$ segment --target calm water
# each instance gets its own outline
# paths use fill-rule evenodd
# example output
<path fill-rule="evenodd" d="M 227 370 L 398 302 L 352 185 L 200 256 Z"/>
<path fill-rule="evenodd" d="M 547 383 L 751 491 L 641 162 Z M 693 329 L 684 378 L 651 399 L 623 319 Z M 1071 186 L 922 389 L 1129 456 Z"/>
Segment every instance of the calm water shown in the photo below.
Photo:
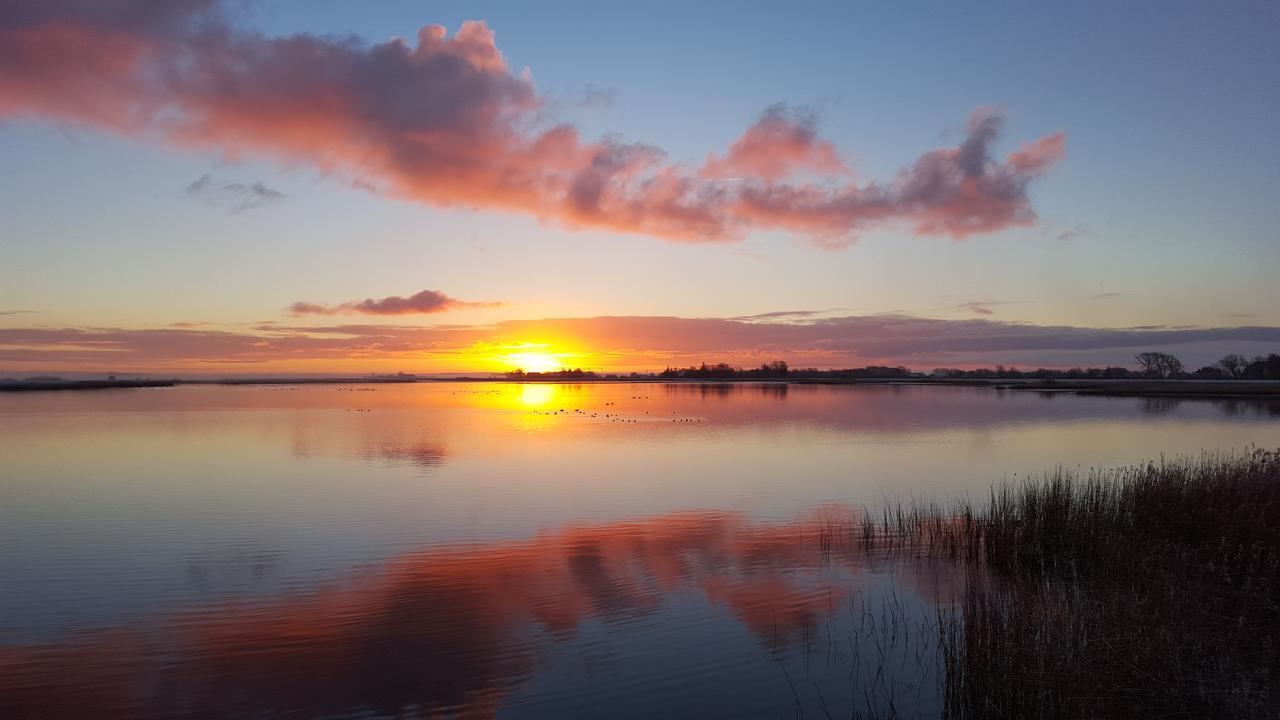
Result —
<path fill-rule="evenodd" d="M 922 640 L 889 629 L 931 619 L 963 581 L 945 564 L 890 562 L 824 543 L 824 532 L 886 498 L 984 496 L 992 482 L 1055 468 L 1125 464 L 1179 453 L 1280 445 L 1280 406 L 1248 403 L 1055 396 L 974 388 L 908 386 L 415 384 L 371 386 L 214 387 L 0 395 L 0 717 L 143 717 L 724 716 L 844 715 L 891 703 L 909 716 L 938 714 L 937 676 Z"/>

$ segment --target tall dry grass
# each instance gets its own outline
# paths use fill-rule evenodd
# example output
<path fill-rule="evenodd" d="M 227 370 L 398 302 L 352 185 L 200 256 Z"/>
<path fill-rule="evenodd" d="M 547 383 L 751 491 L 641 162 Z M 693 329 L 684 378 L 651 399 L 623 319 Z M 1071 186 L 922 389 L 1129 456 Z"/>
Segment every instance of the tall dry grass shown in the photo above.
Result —
<path fill-rule="evenodd" d="M 1245 456 L 1211 456 L 1077 475 L 1061 470 L 1040 481 L 998 487 L 985 508 L 965 511 L 920 547 L 943 548 L 986 567 L 988 575 L 975 575 L 957 609 L 940 615 L 940 629 L 948 716 L 954 718 L 1223 718 L 1280 717 L 1280 454 L 1258 450 Z M 929 531 L 931 520 L 921 517 L 915 529 Z"/>

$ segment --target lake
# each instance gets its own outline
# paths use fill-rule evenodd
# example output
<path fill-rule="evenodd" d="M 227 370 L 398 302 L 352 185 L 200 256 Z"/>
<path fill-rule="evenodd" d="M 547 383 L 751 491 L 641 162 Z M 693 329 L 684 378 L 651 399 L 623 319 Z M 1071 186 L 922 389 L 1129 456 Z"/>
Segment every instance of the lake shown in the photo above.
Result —
<path fill-rule="evenodd" d="M 896 631 L 931 621 L 964 584 L 960 572 L 945 562 L 879 557 L 838 541 L 864 506 L 876 510 L 887 500 L 985 498 L 992 484 L 1054 470 L 1137 463 L 1166 456 L 1280 446 L 1280 405 L 1254 402 L 1090 397 L 982 388 L 902 385 L 417 383 L 364 385 L 214 386 L 0 395 L 0 716 L 61 717 L 645 717 L 676 714 L 716 717 L 843 716 L 893 707 L 906 716 L 936 717 L 942 706 L 925 634 Z"/>

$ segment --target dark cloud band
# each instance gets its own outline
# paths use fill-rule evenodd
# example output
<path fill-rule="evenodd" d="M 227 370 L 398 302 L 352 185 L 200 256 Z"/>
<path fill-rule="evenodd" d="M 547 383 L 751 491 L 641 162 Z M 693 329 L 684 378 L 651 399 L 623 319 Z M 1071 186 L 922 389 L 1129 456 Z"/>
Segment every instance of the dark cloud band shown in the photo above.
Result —
<path fill-rule="evenodd" d="M 528 342 L 530 338 L 560 338 L 618 366 L 654 369 L 668 362 L 788 360 L 799 366 L 842 367 L 886 363 L 921 368 L 998 363 L 1053 367 L 1080 364 L 1128 364 L 1137 350 L 1185 351 L 1187 363 L 1212 362 L 1226 352 L 1257 353 L 1280 350 L 1280 327 L 1093 328 L 1069 326 L 1040 326 L 980 319 L 944 320 L 898 315 L 835 317 L 795 322 L 763 322 L 730 319 L 626 316 L 505 321 L 488 325 L 391 326 L 373 324 L 287 325 L 269 324 L 242 331 L 202 329 L 0 328 L 0 361 L 9 366 L 138 369 L 276 364 L 323 361 L 335 369 L 373 360 L 443 363 L 455 368 L 475 359 L 474 348 Z"/>
<path fill-rule="evenodd" d="M 386 315 L 433 314 L 464 308 L 487 308 L 500 306 L 504 303 L 492 302 L 471 302 L 458 300 L 438 291 L 432 290 L 424 290 L 407 297 L 393 296 L 377 299 L 372 298 L 329 306 L 308 302 L 296 302 L 289 307 L 289 312 L 294 315 L 325 315 L 348 314 Z"/>

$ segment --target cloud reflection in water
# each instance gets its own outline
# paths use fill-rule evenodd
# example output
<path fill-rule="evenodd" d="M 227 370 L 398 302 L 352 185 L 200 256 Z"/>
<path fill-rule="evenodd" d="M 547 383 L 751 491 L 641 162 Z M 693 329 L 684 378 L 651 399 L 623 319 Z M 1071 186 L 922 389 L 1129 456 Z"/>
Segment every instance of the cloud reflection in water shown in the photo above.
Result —
<path fill-rule="evenodd" d="M 232 602 L 186 610 L 134 625 L 82 634 L 59 644 L 0 647 L 0 714 L 7 717 L 106 718 L 218 717 L 260 713 L 307 716 L 352 713 L 489 716 L 515 691 L 547 668 L 545 645 L 589 653 L 583 625 L 596 620 L 623 629 L 630 621 L 644 634 L 670 622 L 669 604 L 694 598 L 705 607 L 727 612 L 738 623 L 692 623 L 678 629 L 714 646 L 746 628 L 755 638 L 756 657 L 740 661 L 767 662 L 791 645 L 818 635 L 818 628 L 847 603 L 870 559 L 852 542 L 831 544 L 829 534 L 849 530 L 855 514 L 843 508 L 824 508 L 809 517 L 786 523 L 758 524 L 732 513 L 682 512 L 655 518 L 566 527 L 525 540 L 439 548 L 397 558 L 350 580 L 294 593 L 263 603 Z M 926 598 L 948 593 L 954 580 L 944 565 L 899 568 Z M 617 643 L 637 640 L 626 631 L 611 636 Z"/>

